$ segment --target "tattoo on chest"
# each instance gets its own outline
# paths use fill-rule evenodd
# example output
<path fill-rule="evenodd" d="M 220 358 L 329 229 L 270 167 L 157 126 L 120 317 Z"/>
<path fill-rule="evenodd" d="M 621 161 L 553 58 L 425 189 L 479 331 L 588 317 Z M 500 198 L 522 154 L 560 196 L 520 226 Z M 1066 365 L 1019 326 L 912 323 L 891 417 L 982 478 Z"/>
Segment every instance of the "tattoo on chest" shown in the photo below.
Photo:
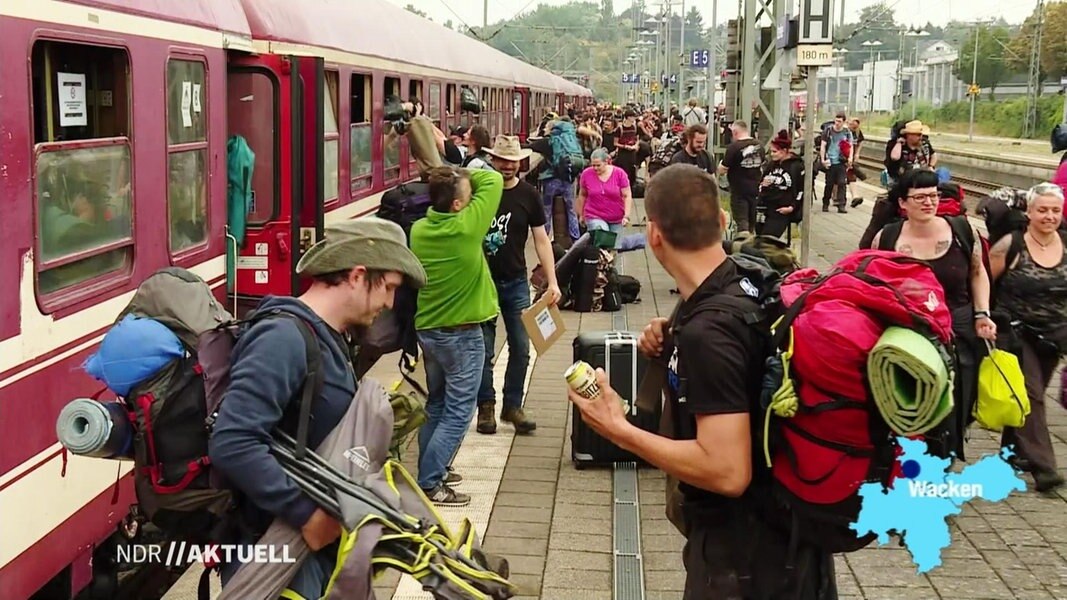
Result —
<path fill-rule="evenodd" d="M 938 241 L 935 247 L 935 253 L 939 255 L 947 251 L 951 245 L 951 241 L 947 240 Z"/>
<path fill-rule="evenodd" d="M 910 256 L 914 256 L 914 251 L 912 247 L 907 244 L 901 244 L 898 248 L 898 252 L 905 255 Z"/>

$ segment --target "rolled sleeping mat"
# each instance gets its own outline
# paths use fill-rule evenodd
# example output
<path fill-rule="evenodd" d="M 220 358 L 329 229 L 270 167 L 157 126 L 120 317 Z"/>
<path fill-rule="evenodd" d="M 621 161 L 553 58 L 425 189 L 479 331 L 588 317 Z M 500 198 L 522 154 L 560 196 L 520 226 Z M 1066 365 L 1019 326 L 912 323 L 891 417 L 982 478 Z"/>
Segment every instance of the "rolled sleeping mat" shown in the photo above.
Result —
<path fill-rule="evenodd" d="M 867 367 L 872 396 L 879 411 L 891 430 L 898 435 L 907 436 L 924 434 L 939 424 L 953 411 L 953 376 L 943 354 L 930 339 L 914 331 L 895 326 L 888 328 L 868 355 Z"/>
<path fill-rule="evenodd" d="M 69 403 L 61 412 L 57 420 L 56 429 L 59 442 L 73 454 L 101 458 L 128 458 L 131 450 L 133 431 L 128 415 L 123 405 L 117 402 L 100 402 L 92 399 L 80 398 Z"/>

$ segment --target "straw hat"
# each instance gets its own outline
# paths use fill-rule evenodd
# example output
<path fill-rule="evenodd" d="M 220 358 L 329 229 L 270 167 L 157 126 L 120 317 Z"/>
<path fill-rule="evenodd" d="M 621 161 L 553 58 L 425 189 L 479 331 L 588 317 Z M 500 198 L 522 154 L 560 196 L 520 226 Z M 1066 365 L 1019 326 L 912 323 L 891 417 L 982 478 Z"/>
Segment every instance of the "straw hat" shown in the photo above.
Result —
<path fill-rule="evenodd" d="M 907 123 L 901 133 L 903 134 L 928 135 L 930 131 L 928 127 L 924 126 L 922 122 L 918 120 L 914 120 Z"/>
<path fill-rule="evenodd" d="M 531 156 L 532 152 L 530 149 L 522 150 L 518 137 L 506 135 L 497 135 L 493 149 L 487 149 L 484 151 L 492 156 L 508 161 L 519 162 Z"/>

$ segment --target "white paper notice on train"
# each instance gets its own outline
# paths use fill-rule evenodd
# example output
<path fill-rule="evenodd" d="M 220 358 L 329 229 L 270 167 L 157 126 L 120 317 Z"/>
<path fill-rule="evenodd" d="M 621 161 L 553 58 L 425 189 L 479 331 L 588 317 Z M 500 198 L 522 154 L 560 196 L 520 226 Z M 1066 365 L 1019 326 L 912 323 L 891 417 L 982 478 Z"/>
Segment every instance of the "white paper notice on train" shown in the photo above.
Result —
<path fill-rule="evenodd" d="M 549 305 L 547 296 L 543 296 L 535 303 L 522 313 L 521 320 L 538 354 L 543 354 L 567 331 L 558 306 Z"/>

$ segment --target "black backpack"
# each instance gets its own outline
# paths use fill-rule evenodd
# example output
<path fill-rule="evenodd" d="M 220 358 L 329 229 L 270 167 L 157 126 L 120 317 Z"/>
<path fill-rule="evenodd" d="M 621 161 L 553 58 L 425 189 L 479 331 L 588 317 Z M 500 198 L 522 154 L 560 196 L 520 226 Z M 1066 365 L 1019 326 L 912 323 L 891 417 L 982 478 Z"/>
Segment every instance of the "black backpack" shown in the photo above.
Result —
<path fill-rule="evenodd" d="M 279 310 L 258 311 L 243 321 L 234 320 L 215 298 L 204 280 L 184 269 L 173 267 L 159 270 L 143 282 L 106 336 L 96 357 L 103 364 L 112 364 L 102 377 L 87 365 L 89 371 L 115 391 L 127 412 L 133 432 L 134 488 L 141 512 L 169 538 L 203 544 L 219 540 L 226 515 L 235 507 L 235 497 L 219 474 L 212 469 L 208 451 L 209 438 L 229 382 L 232 349 L 240 332 L 248 325 L 267 318 L 292 318 L 304 338 L 308 360 L 308 372 L 299 404 L 293 403 L 279 425 L 282 430 L 296 432 L 300 453 L 304 453 L 312 400 L 321 392 L 324 374 L 318 341 L 311 325 L 296 315 Z M 123 326 L 138 320 L 150 320 L 165 326 L 180 342 L 182 353 L 153 374 L 141 375 L 131 387 L 106 352 L 108 336 L 120 343 L 123 338 Z"/>
<path fill-rule="evenodd" d="M 382 197 L 379 209 L 376 216 L 399 224 L 402 228 L 410 241 L 410 233 L 412 224 L 425 216 L 431 204 L 428 183 L 414 182 L 406 184 L 402 184 L 385 192 Z"/>
<path fill-rule="evenodd" d="M 358 333 L 360 371 L 368 369 L 383 355 L 403 350 L 407 357 L 417 357 L 418 345 L 414 322 L 417 308 L 417 290 L 405 284 L 396 290 L 392 308 L 383 311 L 372 324 Z M 397 223 L 404 230 L 409 244 L 413 223 L 426 216 L 431 203 L 428 183 L 414 182 L 395 187 L 384 194 L 376 216 Z"/>
<path fill-rule="evenodd" d="M 640 302 L 641 282 L 634 277 L 627 275 L 618 275 L 618 287 L 621 300 L 623 304 L 636 303 Z"/>

